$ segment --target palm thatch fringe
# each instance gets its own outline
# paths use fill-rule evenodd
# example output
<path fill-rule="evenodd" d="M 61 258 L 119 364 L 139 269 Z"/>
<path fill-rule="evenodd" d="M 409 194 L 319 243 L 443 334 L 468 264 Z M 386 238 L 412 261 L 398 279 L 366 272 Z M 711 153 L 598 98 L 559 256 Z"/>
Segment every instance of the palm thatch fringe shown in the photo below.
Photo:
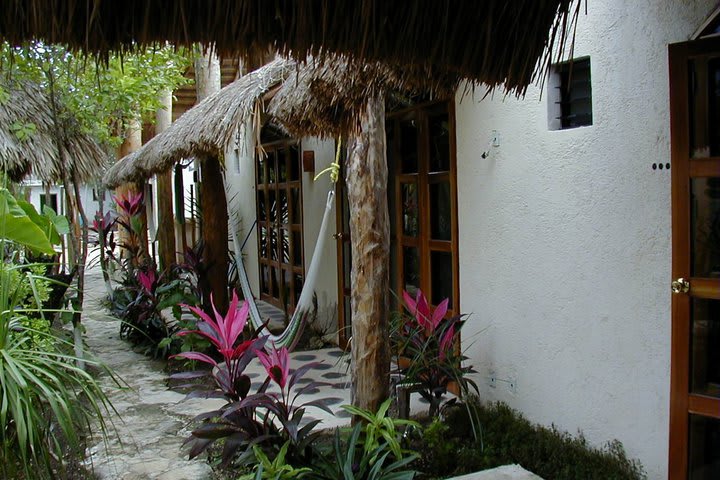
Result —
<path fill-rule="evenodd" d="M 84 182 L 95 179 L 106 169 L 109 162 L 109 156 L 92 137 L 81 132 L 67 111 L 61 111 L 58 119 L 59 125 L 54 124 L 50 100 L 47 95 L 39 86 L 29 83 L 12 82 L 0 85 L 0 89 L 8 93 L 7 97 L 0 102 L 0 169 L 7 171 L 11 180 L 18 181 L 30 174 L 46 182 L 61 182 L 63 177 L 63 160 L 69 163 L 71 179 L 75 171 L 79 181 Z M 62 156 L 58 148 L 56 135 L 58 131 L 62 132 Z"/>
<path fill-rule="evenodd" d="M 161 134 L 148 141 L 142 148 L 120 160 L 107 171 L 103 179 L 104 183 L 111 188 L 126 182 L 144 179 L 156 173 L 167 171 L 178 161 L 202 154 L 220 157 L 235 140 L 237 128 L 252 116 L 256 110 L 256 104 L 266 92 L 295 72 L 295 61 L 279 58 L 241 78 L 205 99 L 186 112 Z"/>
<path fill-rule="evenodd" d="M 380 62 L 408 67 L 442 70 L 470 80 L 521 94 L 533 79 L 537 65 L 542 66 L 556 49 L 564 46 L 580 11 L 582 0 L 418 0 L 410 2 L 379 0 L 305 0 L 285 1 L 221 0 L 210 2 L 194 0 L 128 0 L 121 2 L 90 0 L 84 2 L 61 0 L 5 0 L 0 18 L 0 38 L 16 43 L 36 38 L 51 43 L 61 43 L 106 57 L 110 51 L 126 51 L 150 44 L 170 42 L 176 45 L 214 44 L 221 56 L 245 55 L 276 49 L 297 59 L 304 59 L 308 54 L 323 60 L 323 53 L 346 56 L 362 63 Z"/>
<path fill-rule="evenodd" d="M 456 75 L 420 68 L 404 68 L 382 64 L 377 62 L 361 64 L 345 57 L 327 57 L 321 62 L 311 59 L 298 68 L 298 73 L 284 82 L 268 104 L 267 112 L 274 121 L 280 123 L 293 136 L 299 138 L 304 136 L 333 137 L 355 131 L 359 128 L 358 112 L 363 111 L 369 99 L 376 97 L 378 93 L 398 95 L 409 97 L 416 95 L 428 95 L 432 98 L 446 98 L 454 94 L 462 78 Z"/>

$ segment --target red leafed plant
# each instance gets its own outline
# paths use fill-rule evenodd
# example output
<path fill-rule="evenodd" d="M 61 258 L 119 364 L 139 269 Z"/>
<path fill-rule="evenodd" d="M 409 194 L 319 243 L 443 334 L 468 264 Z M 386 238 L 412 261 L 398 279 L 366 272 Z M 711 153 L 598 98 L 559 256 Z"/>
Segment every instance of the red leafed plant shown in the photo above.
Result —
<path fill-rule="evenodd" d="M 186 444 L 190 446 L 190 458 L 196 457 L 217 440 L 224 439 L 222 459 L 225 464 L 231 461 L 238 452 L 244 452 L 243 459 L 251 457 L 253 452 L 252 445 L 276 453 L 287 442 L 287 458 L 296 458 L 303 455 L 316 435 L 313 430 L 319 421 L 312 421 L 300 427 L 306 406 L 314 406 L 330 412 L 322 399 L 295 406 L 298 396 L 317 387 L 319 383 L 311 382 L 294 391 L 294 388 L 303 375 L 318 363 L 308 363 L 291 373 L 287 348 L 278 349 L 271 348 L 267 354 L 264 350 L 267 337 L 243 339 L 243 332 L 247 324 L 249 305 L 244 301 L 240 307 L 238 296 L 234 293 L 227 313 L 222 315 L 213 307 L 213 316 L 209 315 L 197 307 L 189 307 L 199 318 L 196 330 L 179 332 L 179 335 L 197 334 L 209 340 L 217 353 L 216 359 L 205 353 L 189 351 L 178 354 L 173 357 L 199 361 L 209 365 L 212 369 L 180 373 L 170 376 L 174 380 L 190 380 L 211 375 L 215 385 L 194 390 L 188 397 L 220 398 L 227 400 L 219 409 L 198 415 L 195 420 L 202 421 L 201 426 L 193 431 Z M 257 356 L 269 375 L 255 393 L 250 394 L 251 380 L 245 370 L 251 360 Z M 280 393 L 267 391 L 272 381 L 278 385 Z M 182 386 L 197 388 L 196 384 Z"/>
<path fill-rule="evenodd" d="M 430 402 L 429 412 L 431 416 L 438 414 L 442 396 L 446 393 L 450 383 L 455 382 L 462 393 L 468 392 L 471 388 L 477 392 L 478 386 L 467 376 L 475 371 L 470 367 L 461 365 L 467 358 L 460 353 L 456 346 L 458 336 L 465 322 L 462 315 L 446 318 L 449 303 L 449 299 L 444 299 L 433 310 L 422 291 L 418 289 L 414 299 L 406 290 L 402 295 L 408 315 L 400 315 L 400 320 L 392 332 L 393 343 L 396 347 L 396 360 L 403 378 L 403 382 L 415 384 L 420 387 L 419 393 Z"/>

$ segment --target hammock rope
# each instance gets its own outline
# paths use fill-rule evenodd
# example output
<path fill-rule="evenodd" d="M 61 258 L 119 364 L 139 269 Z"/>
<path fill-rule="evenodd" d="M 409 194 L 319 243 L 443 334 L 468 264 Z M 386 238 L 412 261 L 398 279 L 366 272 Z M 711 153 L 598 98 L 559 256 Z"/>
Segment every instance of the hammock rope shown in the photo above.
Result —
<path fill-rule="evenodd" d="M 231 237 L 235 253 L 234 258 L 243 295 L 249 305 L 249 312 L 250 320 L 254 328 L 260 330 L 260 334 L 268 337 L 267 346 L 272 345 L 276 348 L 284 347 L 292 351 L 300 338 L 305 322 L 305 318 L 312 308 L 312 300 L 314 292 L 314 287 L 317 281 L 322 254 L 326 241 L 331 215 L 335 202 L 335 186 L 339 173 L 339 162 L 341 142 L 338 142 L 335 162 L 319 174 L 330 172 L 331 186 L 328 193 L 323 216 L 311 260 L 295 310 L 284 331 L 279 334 L 274 334 L 269 330 L 260 313 L 252 291 L 242 256 L 242 252 L 245 242 L 241 246 L 238 237 L 238 219 L 231 217 Z M 226 194 L 226 202 L 230 198 L 224 170 L 223 172 L 223 181 Z M 258 223 L 254 222 L 250 232 Z"/>

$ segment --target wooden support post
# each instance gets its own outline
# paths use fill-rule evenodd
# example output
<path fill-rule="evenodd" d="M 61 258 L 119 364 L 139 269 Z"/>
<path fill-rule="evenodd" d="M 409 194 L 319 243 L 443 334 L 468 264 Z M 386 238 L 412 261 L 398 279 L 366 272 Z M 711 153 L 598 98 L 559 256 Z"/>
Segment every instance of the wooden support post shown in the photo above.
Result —
<path fill-rule="evenodd" d="M 168 269 L 175 262 L 176 246 L 173 210 L 173 188 L 172 184 L 173 172 L 169 170 L 156 176 L 157 181 L 156 188 L 158 215 L 158 236 L 160 270 Z M 172 120 L 172 92 L 167 90 L 160 93 L 159 97 L 161 106 L 156 113 L 156 134 L 160 133 L 169 127 Z"/>
<path fill-rule="evenodd" d="M 228 306 L 228 217 L 221 163 L 222 159 L 208 156 L 199 158 L 201 179 L 198 194 L 202 215 L 202 237 L 204 245 L 203 258 L 206 265 L 206 277 L 202 283 L 205 310 L 210 312 L 209 295 L 211 291 L 217 310 L 224 313 Z M 213 51 L 207 51 L 195 61 L 196 89 L 198 102 L 221 89 L 220 61 Z"/>
<path fill-rule="evenodd" d="M 119 159 L 139 149 L 142 145 L 142 131 L 139 117 L 128 121 L 123 142 L 119 148 L 118 155 Z M 132 260 L 138 265 L 143 263 L 149 258 L 148 251 L 147 212 L 144 206 L 140 214 L 141 226 L 139 234 L 139 242 L 140 252 L 139 257 Z M 121 185 L 116 188 L 116 195 L 131 193 L 145 193 L 145 185 L 132 182 Z M 121 228 L 120 236 L 123 238 L 123 233 Z M 149 200 L 145 198 L 145 203 Z M 127 240 L 127 234 L 124 239 Z"/>
<path fill-rule="evenodd" d="M 346 179 L 350 216 L 350 225 L 352 256 L 351 282 L 352 286 L 352 316 L 353 322 L 352 359 L 353 405 L 375 412 L 389 394 L 390 355 L 388 326 L 389 250 L 390 237 L 387 191 L 388 174 L 385 143 L 385 110 L 382 95 L 369 100 L 360 120 L 360 131 L 350 138 L 346 174 Z"/>

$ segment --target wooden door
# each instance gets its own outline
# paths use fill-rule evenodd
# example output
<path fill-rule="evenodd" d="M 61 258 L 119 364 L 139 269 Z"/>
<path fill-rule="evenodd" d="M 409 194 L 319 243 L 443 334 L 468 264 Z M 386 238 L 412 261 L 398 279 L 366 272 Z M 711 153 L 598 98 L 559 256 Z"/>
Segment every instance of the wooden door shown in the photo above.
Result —
<path fill-rule="evenodd" d="M 397 300 L 405 289 L 412 295 L 420 288 L 431 303 L 435 306 L 445 298 L 450 298 L 448 315 L 459 314 L 459 303 L 457 239 L 457 208 L 454 115 L 452 102 L 443 101 L 414 106 L 390 114 L 386 122 L 388 161 L 390 176 L 389 197 L 392 243 L 391 283 Z"/>
<path fill-rule="evenodd" d="M 302 203 L 302 188 L 299 145 L 291 141 L 282 141 L 270 144 L 262 145 L 267 155 L 263 158 L 258 157 L 256 171 L 257 209 L 260 279 L 260 298 L 291 314 L 299 298 L 304 280 L 304 269 Z"/>
<path fill-rule="evenodd" d="M 672 308 L 671 386 L 669 457 L 669 479 L 716 480 L 720 478 L 720 39 L 714 39 L 675 44 L 669 47 L 670 71 L 672 170 Z"/>

